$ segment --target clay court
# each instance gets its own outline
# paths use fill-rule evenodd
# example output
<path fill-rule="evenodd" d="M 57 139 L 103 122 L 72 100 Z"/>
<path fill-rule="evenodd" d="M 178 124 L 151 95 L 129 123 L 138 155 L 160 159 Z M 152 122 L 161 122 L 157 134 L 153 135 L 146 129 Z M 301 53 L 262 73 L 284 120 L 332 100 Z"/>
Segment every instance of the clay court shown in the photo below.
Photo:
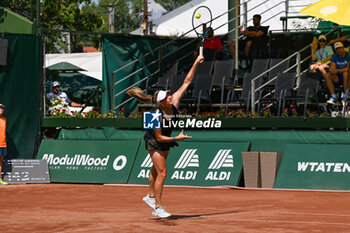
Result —
<path fill-rule="evenodd" d="M 141 200 L 147 191 L 147 186 L 76 185 L 72 184 L 34 184 L 32 185 L 12 185 L 0 187 L 2 197 L 0 201 L 1 207 L 1 232 L 162 232 L 304 232 L 350 232 L 350 192 L 298 191 L 290 191 L 204 188 L 190 188 L 166 187 L 164 194 L 164 206 L 173 216 L 168 219 L 161 219 L 151 216 L 151 209 Z"/>

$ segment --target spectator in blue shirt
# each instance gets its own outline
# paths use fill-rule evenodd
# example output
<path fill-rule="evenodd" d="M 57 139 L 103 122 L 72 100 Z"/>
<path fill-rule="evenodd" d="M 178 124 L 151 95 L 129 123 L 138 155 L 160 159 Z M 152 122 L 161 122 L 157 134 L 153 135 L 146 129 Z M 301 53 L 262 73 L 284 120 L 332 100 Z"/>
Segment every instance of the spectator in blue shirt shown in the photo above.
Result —
<path fill-rule="evenodd" d="M 344 46 L 341 42 L 337 42 L 334 44 L 334 48 L 336 53 L 332 56 L 331 61 L 329 72 L 326 76 L 326 80 L 327 86 L 331 94 L 331 98 L 326 102 L 329 104 L 334 104 L 337 100 L 334 88 L 334 83 L 340 83 L 342 82 L 344 86 L 344 94 L 346 90 L 346 83 L 348 83 L 348 88 L 349 86 L 349 82 L 347 82 L 347 78 L 349 65 L 349 61 L 350 57 L 349 53 L 345 52 Z M 342 102 L 346 101 L 343 98 Z"/>

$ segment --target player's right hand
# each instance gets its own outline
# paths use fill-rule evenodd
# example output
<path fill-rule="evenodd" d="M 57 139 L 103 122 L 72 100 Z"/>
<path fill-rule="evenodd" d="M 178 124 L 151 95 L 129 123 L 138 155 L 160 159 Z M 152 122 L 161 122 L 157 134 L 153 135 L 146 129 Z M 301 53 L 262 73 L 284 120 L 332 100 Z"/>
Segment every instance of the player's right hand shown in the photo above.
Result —
<path fill-rule="evenodd" d="M 201 56 L 199 55 L 196 60 L 196 63 L 202 63 L 204 60 L 204 56 Z"/>

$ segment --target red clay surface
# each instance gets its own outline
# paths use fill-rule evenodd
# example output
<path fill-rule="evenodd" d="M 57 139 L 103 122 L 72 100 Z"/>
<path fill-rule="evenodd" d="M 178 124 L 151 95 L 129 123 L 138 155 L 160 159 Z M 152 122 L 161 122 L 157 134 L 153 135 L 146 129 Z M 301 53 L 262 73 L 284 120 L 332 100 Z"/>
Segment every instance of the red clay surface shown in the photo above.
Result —
<path fill-rule="evenodd" d="M 147 192 L 147 187 L 89 185 L 67 184 L 34 184 L 32 185 L 12 185 L 0 187 L 1 198 L 0 200 L 1 232 L 168 232 L 301 232 L 350 232 L 350 192 L 313 192 L 291 191 L 244 190 L 230 189 L 211 189 L 166 187 L 164 191 L 164 206 L 173 216 L 168 219 L 158 219 L 151 215 L 152 210 L 141 199 Z"/>

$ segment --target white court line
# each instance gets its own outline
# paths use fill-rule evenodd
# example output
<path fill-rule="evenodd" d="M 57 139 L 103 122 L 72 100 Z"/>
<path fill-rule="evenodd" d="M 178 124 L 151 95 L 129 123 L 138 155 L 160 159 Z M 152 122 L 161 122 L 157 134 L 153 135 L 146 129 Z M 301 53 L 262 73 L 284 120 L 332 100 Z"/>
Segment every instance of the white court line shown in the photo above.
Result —
<path fill-rule="evenodd" d="M 323 216 L 321 215 L 328 216 L 339 216 L 339 217 L 341 216 L 350 217 L 350 214 L 340 214 L 324 213 L 311 213 L 295 212 L 283 212 L 280 214 L 285 214 L 290 215 L 288 214 L 301 215 L 314 215 Z"/>
<path fill-rule="evenodd" d="M 350 223 L 346 223 L 338 222 L 340 223 L 328 222 L 316 222 L 298 221 L 294 221 L 276 220 L 270 220 L 266 219 L 262 220 L 256 219 L 251 219 L 247 218 L 243 219 L 234 218 L 230 218 L 230 221 L 242 221 L 249 222 L 253 221 L 258 222 L 264 222 L 281 223 L 286 223 L 291 224 L 289 223 L 298 224 L 313 224 L 330 225 L 337 225 L 350 226 Z"/>

